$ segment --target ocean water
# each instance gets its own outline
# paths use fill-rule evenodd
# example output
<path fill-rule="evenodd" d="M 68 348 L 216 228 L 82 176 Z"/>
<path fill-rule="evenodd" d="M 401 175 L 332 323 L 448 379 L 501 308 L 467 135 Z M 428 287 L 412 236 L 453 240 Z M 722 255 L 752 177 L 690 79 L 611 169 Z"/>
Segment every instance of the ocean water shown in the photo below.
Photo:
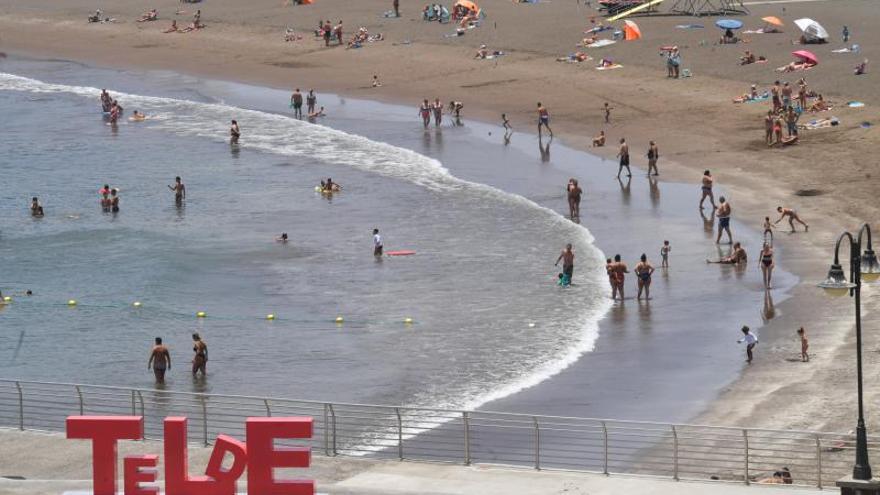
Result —
<path fill-rule="evenodd" d="M 550 377 L 593 348 L 600 320 L 609 310 L 602 255 L 587 227 L 569 222 L 543 200 L 559 201 L 561 191 L 527 195 L 528 180 L 503 189 L 450 173 L 442 162 L 425 155 L 443 148 L 443 134 L 409 127 L 427 154 L 384 143 L 383 134 L 399 135 L 401 115 L 388 115 L 379 105 L 361 102 L 331 127 L 290 119 L 276 92 L 202 81 L 173 74 L 106 71 L 64 62 L 8 59 L 0 68 L 0 110 L 15 121 L 0 136 L 0 290 L 16 299 L 0 312 L 0 377 L 150 387 L 154 380 L 145 367 L 153 338 L 161 335 L 172 350 L 168 389 L 472 409 Z M 99 89 L 106 86 L 129 112 L 137 108 L 151 117 L 145 122 L 110 126 L 100 113 Z M 193 381 L 189 375 L 190 333 L 199 331 L 210 347 L 207 381 Z M 574 287 L 556 288 L 554 258 L 568 241 L 578 254 Z M 376 260 L 372 255 L 372 228 L 380 228 L 387 249 L 414 249 L 416 256 Z M 97 191 L 105 182 L 120 189 L 120 213 L 102 213 Z M 167 186 L 179 174 L 188 188 L 186 204 L 178 209 Z M 333 177 L 345 190 L 331 198 L 313 192 L 322 177 Z M 238 119 L 244 134 L 238 146 L 228 144 L 229 120 Z M 29 217 L 30 197 L 39 196 L 47 215 L 42 219 Z M 283 231 L 291 235 L 288 245 L 273 241 Z M 347 102 L 333 99 L 340 113 Z"/>

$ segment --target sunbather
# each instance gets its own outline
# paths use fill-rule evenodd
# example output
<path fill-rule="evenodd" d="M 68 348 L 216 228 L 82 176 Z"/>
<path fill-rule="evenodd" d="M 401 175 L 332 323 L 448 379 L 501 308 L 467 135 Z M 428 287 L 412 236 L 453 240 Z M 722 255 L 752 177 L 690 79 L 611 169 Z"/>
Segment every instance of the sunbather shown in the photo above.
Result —
<path fill-rule="evenodd" d="M 592 142 L 592 146 L 595 147 L 602 147 L 605 145 L 606 137 L 603 129 L 602 131 L 600 131 L 599 135 L 593 138 Z"/>
<path fill-rule="evenodd" d="M 805 61 L 801 62 L 794 62 L 794 61 L 784 66 L 780 67 L 775 70 L 778 72 L 785 72 L 783 73 L 793 72 L 801 70 L 806 70 L 810 69 L 816 65 L 816 64 Z"/>
<path fill-rule="evenodd" d="M 163 33 L 167 33 L 178 32 L 179 30 L 178 26 L 177 25 L 176 20 L 173 20 L 171 26 L 167 29 L 163 31 Z"/>
<path fill-rule="evenodd" d="M 857 75 L 861 75 L 866 73 L 866 69 L 868 62 L 867 58 L 865 60 L 856 66 L 855 65 L 854 74 Z"/>
<path fill-rule="evenodd" d="M 100 10 L 96 10 L 95 14 L 88 17 L 88 22 L 90 23 L 94 23 L 101 22 L 101 17 L 102 13 Z"/>
<path fill-rule="evenodd" d="M 742 65 L 746 65 L 751 64 L 756 62 L 756 56 L 748 50 L 746 50 L 744 54 L 740 59 L 740 64 Z"/>
<path fill-rule="evenodd" d="M 157 9 L 151 9 L 151 10 L 143 14 L 142 14 L 141 18 L 136 21 L 138 22 L 145 22 L 154 21 L 158 19 Z"/>
<path fill-rule="evenodd" d="M 815 113 L 825 111 L 830 109 L 829 105 L 828 105 L 821 94 L 819 94 L 816 101 L 810 106 L 808 110 Z"/>

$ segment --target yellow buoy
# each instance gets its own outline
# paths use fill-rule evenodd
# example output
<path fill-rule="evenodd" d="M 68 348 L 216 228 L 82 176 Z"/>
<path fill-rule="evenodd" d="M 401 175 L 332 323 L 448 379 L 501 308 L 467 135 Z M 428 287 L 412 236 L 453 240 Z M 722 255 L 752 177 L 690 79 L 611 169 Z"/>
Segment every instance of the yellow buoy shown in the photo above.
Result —
<path fill-rule="evenodd" d="M 344 318 L 341 316 L 337 316 L 337 318 L 335 320 L 336 323 L 339 324 L 343 323 L 344 322 Z"/>
<path fill-rule="evenodd" d="M 406 324 L 411 324 L 413 323 L 413 319 L 409 317 L 406 317 L 403 322 Z"/>
<path fill-rule="evenodd" d="M 142 303 L 138 301 L 134 301 L 136 302 L 133 302 L 133 307 L 138 308 L 140 308 L 142 305 Z"/>
<path fill-rule="evenodd" d="M 205 311 L 200 311 L 196 313 L 196 316 L 199 318 L 204 318 L 207 316 Z"/>
<path fill-rule="evenodd" d="M 10 296 L 4 296 L 3 299 L 4 302 L 10 302 L 12 301 L 12 297 Z"/>
<path fill-rule="evenodd" d="M 315 186 L 315 191 L 317 192 L 321 192 L 322 190 L 320 186 Z"/>
<path fill-rule="evenodd" d="M 266 317 L 267 320 L 273 320 L 275 319 L 275 315 L 273 314 L 268 314 Z"/>
<path fill-rule="evenodd" d="M 72 299 L 67 302 L 68 306 L 75 306 L 77 305 L 77 301 L 73 299 Z"/>

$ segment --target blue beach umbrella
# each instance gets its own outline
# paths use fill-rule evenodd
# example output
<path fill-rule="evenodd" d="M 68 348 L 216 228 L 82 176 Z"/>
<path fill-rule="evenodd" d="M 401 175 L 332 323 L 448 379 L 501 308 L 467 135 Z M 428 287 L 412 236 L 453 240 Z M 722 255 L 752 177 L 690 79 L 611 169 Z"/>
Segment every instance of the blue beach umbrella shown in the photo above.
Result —
<path fill-rule="evenodd" d="M 715 22 L 716 26 L 722 29 L 729 29 L 734 30 L 739 29 L 744 25 L 741 21 L 733 19 L 720 19 Z"/>

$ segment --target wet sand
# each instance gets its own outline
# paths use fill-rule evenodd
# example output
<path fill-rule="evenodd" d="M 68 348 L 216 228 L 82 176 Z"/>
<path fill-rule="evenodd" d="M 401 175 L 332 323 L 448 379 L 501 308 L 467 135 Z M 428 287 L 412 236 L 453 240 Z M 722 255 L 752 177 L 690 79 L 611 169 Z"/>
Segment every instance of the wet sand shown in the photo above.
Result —
<path fill-rule="evenodd" d="M 625 133 L 634 150 L 644 148 L 648 138 L 659 141 L 662 174 L 694 183 L 701 169 L 709 167 L 736 203 L 735 218 L 756 227 L 778 202 L 798 208 L 812 225 L 811 233 L 779 238 L 785 253 L 782 263 L 802 279 L 791 301 L 778 307 L 779 316 L 762 331 L 757 360 L 731 388 L 727 388 L 699 420 L 712 423 L 846 430 L 852 422 L 854 383 L 850 302 L 826 300 L 811 283 L 824 277 L 838 231 L 876 217 L 874 166 L 863 160 L 877 145 L 876 131 L 857 128 L 859 120 L 877 120 L 878 87 L 873 75 L 855 79 L 849 71 L 856 57 L 827 53 L 840 43 L 817 48 L 823 65 L 807 74 L 810 85 L 838 102 L 856 98 L 869 104 L 864 110 L 837 109 L 832 113 L 844 119 L 842 128 L 807 133 L 799 146 L 780 150 L 764 150 L 759 117 L 764 107 L 734 106 L 728 102 L 755 81 L 765 86 L 777 76 L 769 66 L 737 67 L 736 59 L 744 48 L 770 57 L 770 67 L 789 62 L 792 35 L 755 35 L 748 46 L 715 46 L 711 19 L 664 17 L 638 20 L 646 37 L 639 43 L 615 45 L 614 54 L 626 68 L 599 76 L 591 68 L 555 63 L 552 58 L 571 52 L 588 15 L 565 2 L 515 6 L 504 0 L 485 0 L 491 23 L 459 39 L 442 38 L 452 28 L 413 20 L 411 13 L 396 21 L 378 18 L 389 2 L 324 0 L 311 7 L 283 10 L 276 1 L 241 6 L 231 1 L 213 1 L 202 16 L 210 28 L 192 35 L 158 35 L 169 19 L 146 25 L 130 22 L 144 7 L 131 1 L 106 14 L 128 19 L 125 23 L 87 27 L 83 19 L 94 6 L 83 0 L 66 1 L 62 7 L 46 0 L 22 4 L 0 1 L 4 34 L 2 49 L 89 61 L 112 66 L 162 68 L 283 87 L 293 84 L 384 100 L 417 101 L 425 94 L 466 100 L 467 114 L 494 120 L 505 110 L 518 128 L 531 127 L 533 102 L 540 97 L 553 113 L 554 129 L 574 146 L 583 146 L 601 127 L 600 102 L 611 101 L 616 111 L 607 132 L 611 143 Z M 349 30 L 360 24 L 386 33 L 387 41 L 354 51 L 325 50 L 307 37 L 298 47 L 280 42 L 284 24 L 307 30 L 320 18 L 337 18 L 343 11 Z M 876 45 L 876 32 L 868 29 L 873 3 L 865 0 L 846 0 L 837 2 L 785 3 L 786 19 L 807 16 L 820 20 L 835 37 L 840 25 L 847 23 L 864 50 Z M 655 47 L 672 43 L 684 47 L 685 64 L 696 76 L 682 81 L 667 81 Z M 808 365 L 789 361 L 796 352 L 795 329 L 806 322 L 815 358 Z M 511 53 L 496 63 L 471 61 L 472 52 L 483 41 Z M 866 376 L 880 372 L 875 350 L 879 343 L 866 332 Z M 746 27 L 756 27 L 762 14 L 780 15 L 780 5 L 754 6 Z M 706 30 L 674 30 L 675 23 L 705 23 Z M 384 87 L 371 91 L 367 85 L 372 72 L 380 73 Z M 792 194 L 801 189 L 820 189 L 821 196 L 804 197 Z M 176 10 L 178 3 L 167 1 L 156 5 L 163 12 Z M 870 288 L 863 298 L 868 312 L 875 307 Z M 869 404 L 878 402 L 876 393 L 868 389 Z M 829 178 L 829 163 L 836 174 Z"/>

